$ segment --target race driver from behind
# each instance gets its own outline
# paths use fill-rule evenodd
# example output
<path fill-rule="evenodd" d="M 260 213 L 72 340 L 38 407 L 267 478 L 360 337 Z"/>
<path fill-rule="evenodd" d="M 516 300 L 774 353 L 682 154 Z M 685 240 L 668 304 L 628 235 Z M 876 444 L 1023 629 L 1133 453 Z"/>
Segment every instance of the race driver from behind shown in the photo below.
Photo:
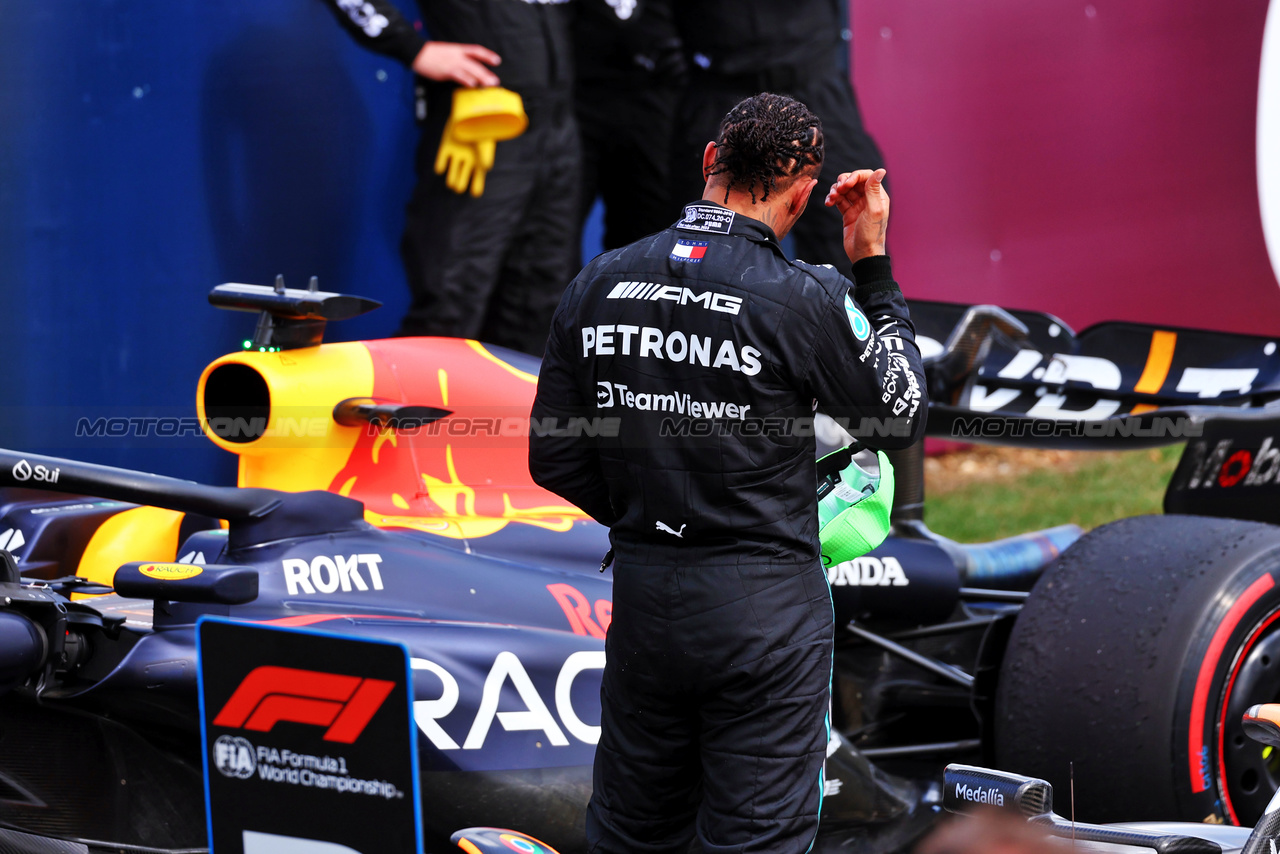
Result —
<path fill-rule="evenodd" d="M 529 438 L 533 479 L 609 525 L 616 558 L 613 607 L 602 687 L 602 721 L 586 828 L 590 852 L 686 852 L 695 834 L 704 852 L 805 852 L 815 839 L 822 796 L 833 644 L 833 608 L 819 550 L 813 409 L 872 428 L 861 439 L 873 448 L 905 447 L 921 438 L 927 408 L 921 362 L 908 312 L 884 251 L 889 202 L 878 170 L 842 174 L 825 199 L 842 212 L 845 250 L 853 263 L 856 285 L 831 268 L 787 261 L 779 244 L 806 206 L 824 159 L 821 123 L 801 102 L 763 93 L 734 106 L 703 155 L 706 192 L 673 227 L 594 259 L 569 286 L 555 315 L 532 413 L 541 429 Z"/>

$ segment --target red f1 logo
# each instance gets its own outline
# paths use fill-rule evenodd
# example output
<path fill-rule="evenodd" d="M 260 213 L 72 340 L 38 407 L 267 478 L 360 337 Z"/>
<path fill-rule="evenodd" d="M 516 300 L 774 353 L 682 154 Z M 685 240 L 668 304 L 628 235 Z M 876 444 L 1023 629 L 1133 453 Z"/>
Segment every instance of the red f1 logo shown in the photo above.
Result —
<path fill-rule="evenodd" d="M 246 676 L 213 721 L 213 725 L 267 732 L 278 722 L 285 721 L 328 727 L 324 740 L 349 744 L 355 742 L 394 687 L 391 681 L 273 666 L 259 666 Z"/>

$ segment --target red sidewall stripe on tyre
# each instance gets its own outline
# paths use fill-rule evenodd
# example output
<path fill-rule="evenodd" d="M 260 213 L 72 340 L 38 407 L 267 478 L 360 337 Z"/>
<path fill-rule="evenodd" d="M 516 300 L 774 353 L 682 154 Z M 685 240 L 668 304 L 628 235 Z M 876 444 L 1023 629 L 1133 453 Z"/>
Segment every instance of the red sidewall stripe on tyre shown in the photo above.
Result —
<path fill-rule="evenodd" d="M 1217 751 L 1219 772 L 1225 774 L 1225 745 L 1226 716 L 1233 686 L 1241 667 L 1258 638 L 1280 617 L 1280 611 L 1276 611 L 1251 633 L 1242 646 L 1222 696 L 1222 715 L 1218 722 Z M 1223 801 L 1230 821 L 1239 826 L 1239 819 L 1230 796 L 1229 786 L 1224 782 L 1222 789 Z"/>
<path fill-rule="evenodd" d="M 1192 702 L 1188 748 L 1191 785 L 1193 793 L 1205 792 L 1211 785 L 1204 770 L 1206 759 L 1204 737 L 1205 710 L 1213 677 L 1229 637 L 1239 624 L 1244 615 L 1262 595 L 1276 585 L 1269 572 L 1253 582 L 1229 610 L 1213 636 L 1198 674 Z"/>

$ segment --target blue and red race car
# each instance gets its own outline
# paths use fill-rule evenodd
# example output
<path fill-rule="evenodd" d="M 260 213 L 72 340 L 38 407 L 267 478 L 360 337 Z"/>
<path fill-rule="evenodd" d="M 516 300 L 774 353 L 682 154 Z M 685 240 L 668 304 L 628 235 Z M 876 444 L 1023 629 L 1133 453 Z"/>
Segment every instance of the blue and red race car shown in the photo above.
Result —
<path fill-rule="evenodd" d="M 448 850 L 453 832 L 473 825 L 515 828 L 567 854 L 584 851 L 583 818 L 599 724 L 599 682 L 611 612 L 611 579 L 599 571 L 607 530 L 531 481 L 526 464 L 529 430 L 607 430 L 603 417 L 560 426 L 529 422 L 537 360 L 465 339 L 410 339 L 322 344 L 324 324 L 373 308 L 367 300 L 324 292 L 226 284 L 212 291 L 214 304 L 261 313 L 252 346 L 214 361 L 199 379 L 196 410 L 209 439 L 239 457 L 238 487 L 219 487 L 9 450 L 0 459 L 0 843 L 14 850 L 196 851 L 206 846 L 194 626 L 201 615 L 402 643 L 410 650 L 427 850 Z M 925 352 L 931 396 L 930 433 L 958 439 L 1087 449 L 1188 442 L 1165 503 L 1170 515 L 1123 520 L 1083 536 L 1071 525 L 991 544 L 961 545 L 932 534 L 922 521 L 923 467 L 919 448 L 898 453 L 894 533 L 873 553 L 829 569 L 839 628 L 823 822 L 816 850 L 901 851 L 934 822 L 946 762 L 988 762 L 1062 783 L 1073 761 L 1078 810 L 1089 820 L 1141 818 L 1253 823 L 1280 781 L 1275 756 L 1242 734 L 1241 712 L 1280 695 L 1280 512 L 1278 508 L 1280 357 L 1266 338 L 1106 323 L 1077 334 L 1049 315 L 919 302 L 912 309 Z M 862 427 L 819 418 L 812 426 L 823 448 L 844 446 Z"/>

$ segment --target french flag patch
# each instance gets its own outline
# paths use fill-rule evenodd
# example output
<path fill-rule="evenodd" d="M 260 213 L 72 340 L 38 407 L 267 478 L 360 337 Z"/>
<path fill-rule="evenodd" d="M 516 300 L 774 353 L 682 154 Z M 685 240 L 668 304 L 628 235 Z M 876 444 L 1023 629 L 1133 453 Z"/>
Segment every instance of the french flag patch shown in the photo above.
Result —
<path fill-rule="evenodd" d="M 705 256 L 709 242 L 683 239 L 679 239 L 670 255 L 671 259 L 689 261 L 693 263 L 699 263 Z"/>

